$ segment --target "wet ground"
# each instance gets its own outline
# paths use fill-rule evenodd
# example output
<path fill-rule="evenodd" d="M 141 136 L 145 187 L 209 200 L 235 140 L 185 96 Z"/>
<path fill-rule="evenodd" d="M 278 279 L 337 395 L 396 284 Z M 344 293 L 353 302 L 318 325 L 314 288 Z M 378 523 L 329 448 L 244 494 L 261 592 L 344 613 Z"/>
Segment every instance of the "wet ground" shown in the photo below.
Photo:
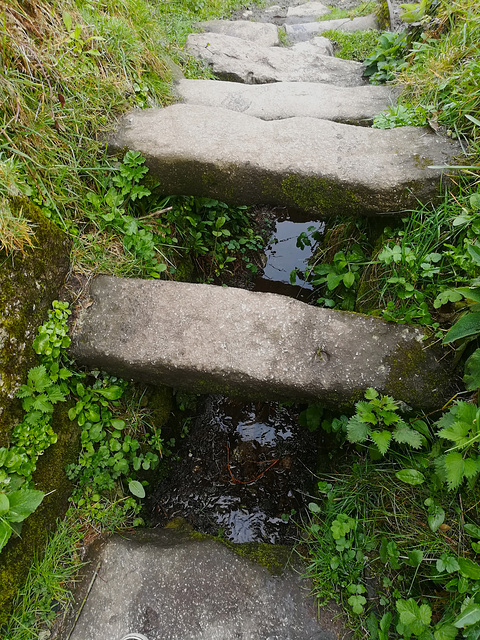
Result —
<path fill-rule="evenodd" d="M 304 504 L 313 481 L 313 474 L 316 464 L 317 436 L 298 424 L 299 408 L 291 406 L 283 406 L 278 403 L 250 403 L 218 396 L 208 396 L 204 402 L 179 455 L 181 460 L 175 467 L 170 477 L 156 488 L 153 498 L 153 526 L 163 526 L 175 517 L 184 517 L 197 531 L 222 536 L 235 543 L 251 542 L 292 543 L 295 537 L 295 527 L 290 516 L 297 514 Z"/>
<path fill-rule="evenodd" d="M 265 264 L 262 274 L 255 279 L 254 286 L 255 291 L 271 292 L 295 298 L 312 304 L 315 300 L 312 285 L 305 280 L 305 273 L 316 243 L 324 232 L 325 224 L 318 221 L 305 221 L 290 217 L 277 220 L 269 242 L 265 250 Z M 292 282 L 291 277 L 293 270 L 297 273 Z"/>

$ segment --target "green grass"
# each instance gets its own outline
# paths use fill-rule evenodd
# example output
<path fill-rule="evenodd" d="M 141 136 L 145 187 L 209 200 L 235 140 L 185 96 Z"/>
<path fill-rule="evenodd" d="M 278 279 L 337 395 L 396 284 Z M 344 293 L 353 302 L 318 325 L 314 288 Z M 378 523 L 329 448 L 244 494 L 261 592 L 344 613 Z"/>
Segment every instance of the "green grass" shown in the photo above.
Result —
<path fill-rule="evenodd" d="M 2 631 L 2 637 L 9 640 L 36 640 L 41 632 L 48 632 L 57 616 L 59 611 L 65 611 L 71 606 L 73 598 L 72 591 L 76 577 L 82 565 L 79 555 L 79 549 L 82 542 L 85 538 L 86 531 L 75 518 L 71 517 L 62 521 L 48 543 L 42 558 L 35 558 L 24 586 L 18 595 L 12 613 L 6 626 Z"/>
<path fill-rule="evenodd" d="M 321 34 L 333 42 L 335 49 L 335 56 L 340 58 L 359 61 L 363 62 L 367 57 L 371 55 L 375 48 L 378 40 L 378 32 L 372 31 L 345 32 L 336 30 L 330 30 Z"/>
<path fill-rule="evenodd" d="M 331 12 L 316 19 L 320 21 L 338 19 L 359 17 L 367 15 L 371 13 L 374 13 L 377 7 L 377 2 L 374 0 L 366 0 L 350 10 L 346 10 L 335 7 L 330 7 Z"/>

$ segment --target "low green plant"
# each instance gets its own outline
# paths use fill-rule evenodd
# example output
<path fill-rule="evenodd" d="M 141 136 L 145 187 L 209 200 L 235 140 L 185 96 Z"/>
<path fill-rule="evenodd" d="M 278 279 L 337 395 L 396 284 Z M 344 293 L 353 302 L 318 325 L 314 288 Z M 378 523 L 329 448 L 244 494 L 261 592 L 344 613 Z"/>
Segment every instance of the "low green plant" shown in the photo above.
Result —
<path fill-rule="evenodd" d="M 331 11 L 317 18 L 320 21 L 337 19 L 348 18 L 352 18 L 367 15 L 376 11 L 377 5 L 375 1 L 370 0 L 366 0 L 347 10 L 336 7 L 332 7 L 328 5 Z"/>
<path fill-rule="evenodd" d="M 407 63 L 405 57 L 408 45 L 407 35 L 405 31 L 400 33 L 384 32 L 379 36 L 377 45 L 374 52 L 364 60 L 364 74 L 372 84 L 380 84 L 394 81 L 398 73 L 407 67 Z"/>
<path fill-rule="evenodd" d="M 309 281 L 324 294 L 316 302 L 324 307 L 339 308 L 345 310 L 353 310 L 355 305 L 356 293 L 360 279 L 361 270 L 365 263 L 365 256 L 361 247 L 357 244 L 352 246 L 348 252 L 340 251 L 335 254 L 332 263 L 323 263 L 314 265 L 308 272 Z"/>
<path fill-rule="evenodd" d="M 392 443 L 405 444 L 414 449 L 420 449 L 425 442 L 425 437 L 421 432 L 429 432 L 424 421 L 415 421 L 410 425 L 405 422 L 398 413 L 399 403 L 389 396 L 380 395 L 375 389 L 369 388 L 364 395 L 367 402 L 363 401 L 357 402 L 355 406 L 356 414 L 347 422 L 347 439 L 353 443 L 361 443 L 368 442 L 372 444 L 381 456 L 385 455 Z"/>
<path fill-rule="evenodd" d="M 406 126 L 423 126 L 427 124 L 429 110 L 420 105 L 413 106 L 411 105 L 407 106 L 402 104 L 398 104 L 395 106 L 389 106 L 388 112 L 383 112 L 375 116 L 372 127 L 380 129 L 388 129 Z"/>

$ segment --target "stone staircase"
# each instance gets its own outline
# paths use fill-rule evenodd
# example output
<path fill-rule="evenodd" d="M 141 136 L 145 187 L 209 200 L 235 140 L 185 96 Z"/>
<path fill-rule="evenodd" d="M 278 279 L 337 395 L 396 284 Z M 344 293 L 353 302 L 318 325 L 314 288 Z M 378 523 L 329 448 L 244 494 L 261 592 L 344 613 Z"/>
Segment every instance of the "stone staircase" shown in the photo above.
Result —
<path fill-rule="evenodd" d="M 199 24 L 200 33 L 189 35 L 186 47 L 224 80 L 181 80 L 175 89 L 182 102 L 163 109 L 148 109 L 127 114 L 108 143 L 111 153 L 121 153 L 128 148 L 142 153 L 152 174 L 161 182 L 165 193 L 213 197 L 230 203 L 283 205 L 309 212 L 311 219 L 337 215 L 378 216 L 406 211 L 437 196 L 442 172 L 432 166 L 451 164 L 460 146 L 426 128 L 406 127 L 382 131 L 369 127 L 374 115 L 396 101 L 397 89 L 365 85 L 361 64 L 332 57 L 330 43 L 322 37 L 280 48 L 276 26 L 266 23 L 271 15 L 278 22 L 278 10 L 265 10 L 260 23 L 217 21 Z M 91 287 L 92 306 L 83 313 L 74 336 L 73 353 L 79 361 L 120 375 L 195 391 L 319 401 L 333 408 L 352 406 L 369 386 L 426 410 L 439 405 L 451 392 L 450 362 L 439 349 L 427 347 L 422 329 L 393 325 L 374 318 L 316 308 L 277 295 L 174 282 L 155 282 L 101 277 Z M 326 12 L 318 2 L 289 8 L 286 26 L 324 25 L 311 18 Z M 364 24 L 351 20 L 348 29 Z"/>

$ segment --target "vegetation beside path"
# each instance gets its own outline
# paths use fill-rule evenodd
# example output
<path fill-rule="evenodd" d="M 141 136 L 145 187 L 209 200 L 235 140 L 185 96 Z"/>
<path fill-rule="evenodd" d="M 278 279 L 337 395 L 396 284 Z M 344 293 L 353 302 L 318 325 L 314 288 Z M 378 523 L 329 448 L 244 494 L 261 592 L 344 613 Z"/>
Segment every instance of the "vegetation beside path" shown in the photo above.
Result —
<path fill-rule="evenodd" d="M 311 500 L 300 551 L 306 558 L 320 599 L 337 598 L 344 605 L 357 638 L 441 640 L 476 639 L 480 631 L 480 526 L 478 478 L 480 467 L 477 402 L 480 374 L 478 350 L 480 288 L 479 89 L 480 19 L 473 0 L 431 2 L 405 35 L 383 34 L 374 44 L 369 36 L 346 36 L 353 50 L 348 56 L 364 59 L 374 82 L 399 80 L 406 88 L 400 105 L 375 121 L 381 127 L 424 124 L 461 139 L 469 156 L 456 194 L 447 194 L 440 208 L 424 207 L 385 232 L 372 259 L 366 255 L 361 229 L 343 222 L 331 230 L 331 249 L 311 270 L 326 306 L 367 310 L 393 321 L 424 323 L 438 338 L 458 347 L 460 363 L 466 360 L 465 391 L 442 412 L 429 416 L 411 416 L 401 405 L 370 390 L 354 416 L 330 416 L 314 405 L 304 413 L 305 426 L 331 431 L 345 455 L 333 473 L 319 479 L 317 494 Z M 146 179 L 141 158 L 132 153 L 115 165 L 106 155 L 103 139 L 116 117 L 131 108 L 168 105 L 172 100 L 169 83 L 179 64 L 188 78 L 209 75 L 180 49 L 194 21 L 227 14 L 242 3 L 199 0 L 153 3 L 146 0 L 59 0 L 54 3 L 14 0 L 0 3 L 4 20 L 2 44 L 0 155 L 0 210 L 3 248 L 20 251 L 29 244 L 28 222 L 13 217 L 7 197 L 23 193 L 74 240 L 73 269 L 86 276 L 98 272 L 147 277 L 191 277 L 194 270 L 208 282 L 233 269 L 241 261 L 256 268 L 249 256 L 263 244 L 247 209 L 232 209 L 216 201 L 169 197 Z M 97 372 L 84 381 L 60 352 L 27 380 L 26 397 L 51 393 L 50 402 L 73 389 L 73 418 L 83 422 L 84 456 L 69 471 L 78 483 L 71 513 L 48 548 L 45 560 L 36 562 L 3 635 L 10 640 L 21 640 L 47 633 L 53 622 L 52 601 L 68 606 L 70 581 L 81 562 L 76 549 L 85 536 L 139 521 L 139 501 L 144 491 L 141 474 L 136 480 L 135 465 L 153 466 L 169 446 L 150 426 L 141 393 Z M 150 440 L 150 456 L 139 459 L 137 444 Z M 62 334 L 64 309 L 58 309 L 52 324 Z M 354 38 L 368 44 L 361 52 Z M 92 470 L 99 483 L 91 487 Z"/>

